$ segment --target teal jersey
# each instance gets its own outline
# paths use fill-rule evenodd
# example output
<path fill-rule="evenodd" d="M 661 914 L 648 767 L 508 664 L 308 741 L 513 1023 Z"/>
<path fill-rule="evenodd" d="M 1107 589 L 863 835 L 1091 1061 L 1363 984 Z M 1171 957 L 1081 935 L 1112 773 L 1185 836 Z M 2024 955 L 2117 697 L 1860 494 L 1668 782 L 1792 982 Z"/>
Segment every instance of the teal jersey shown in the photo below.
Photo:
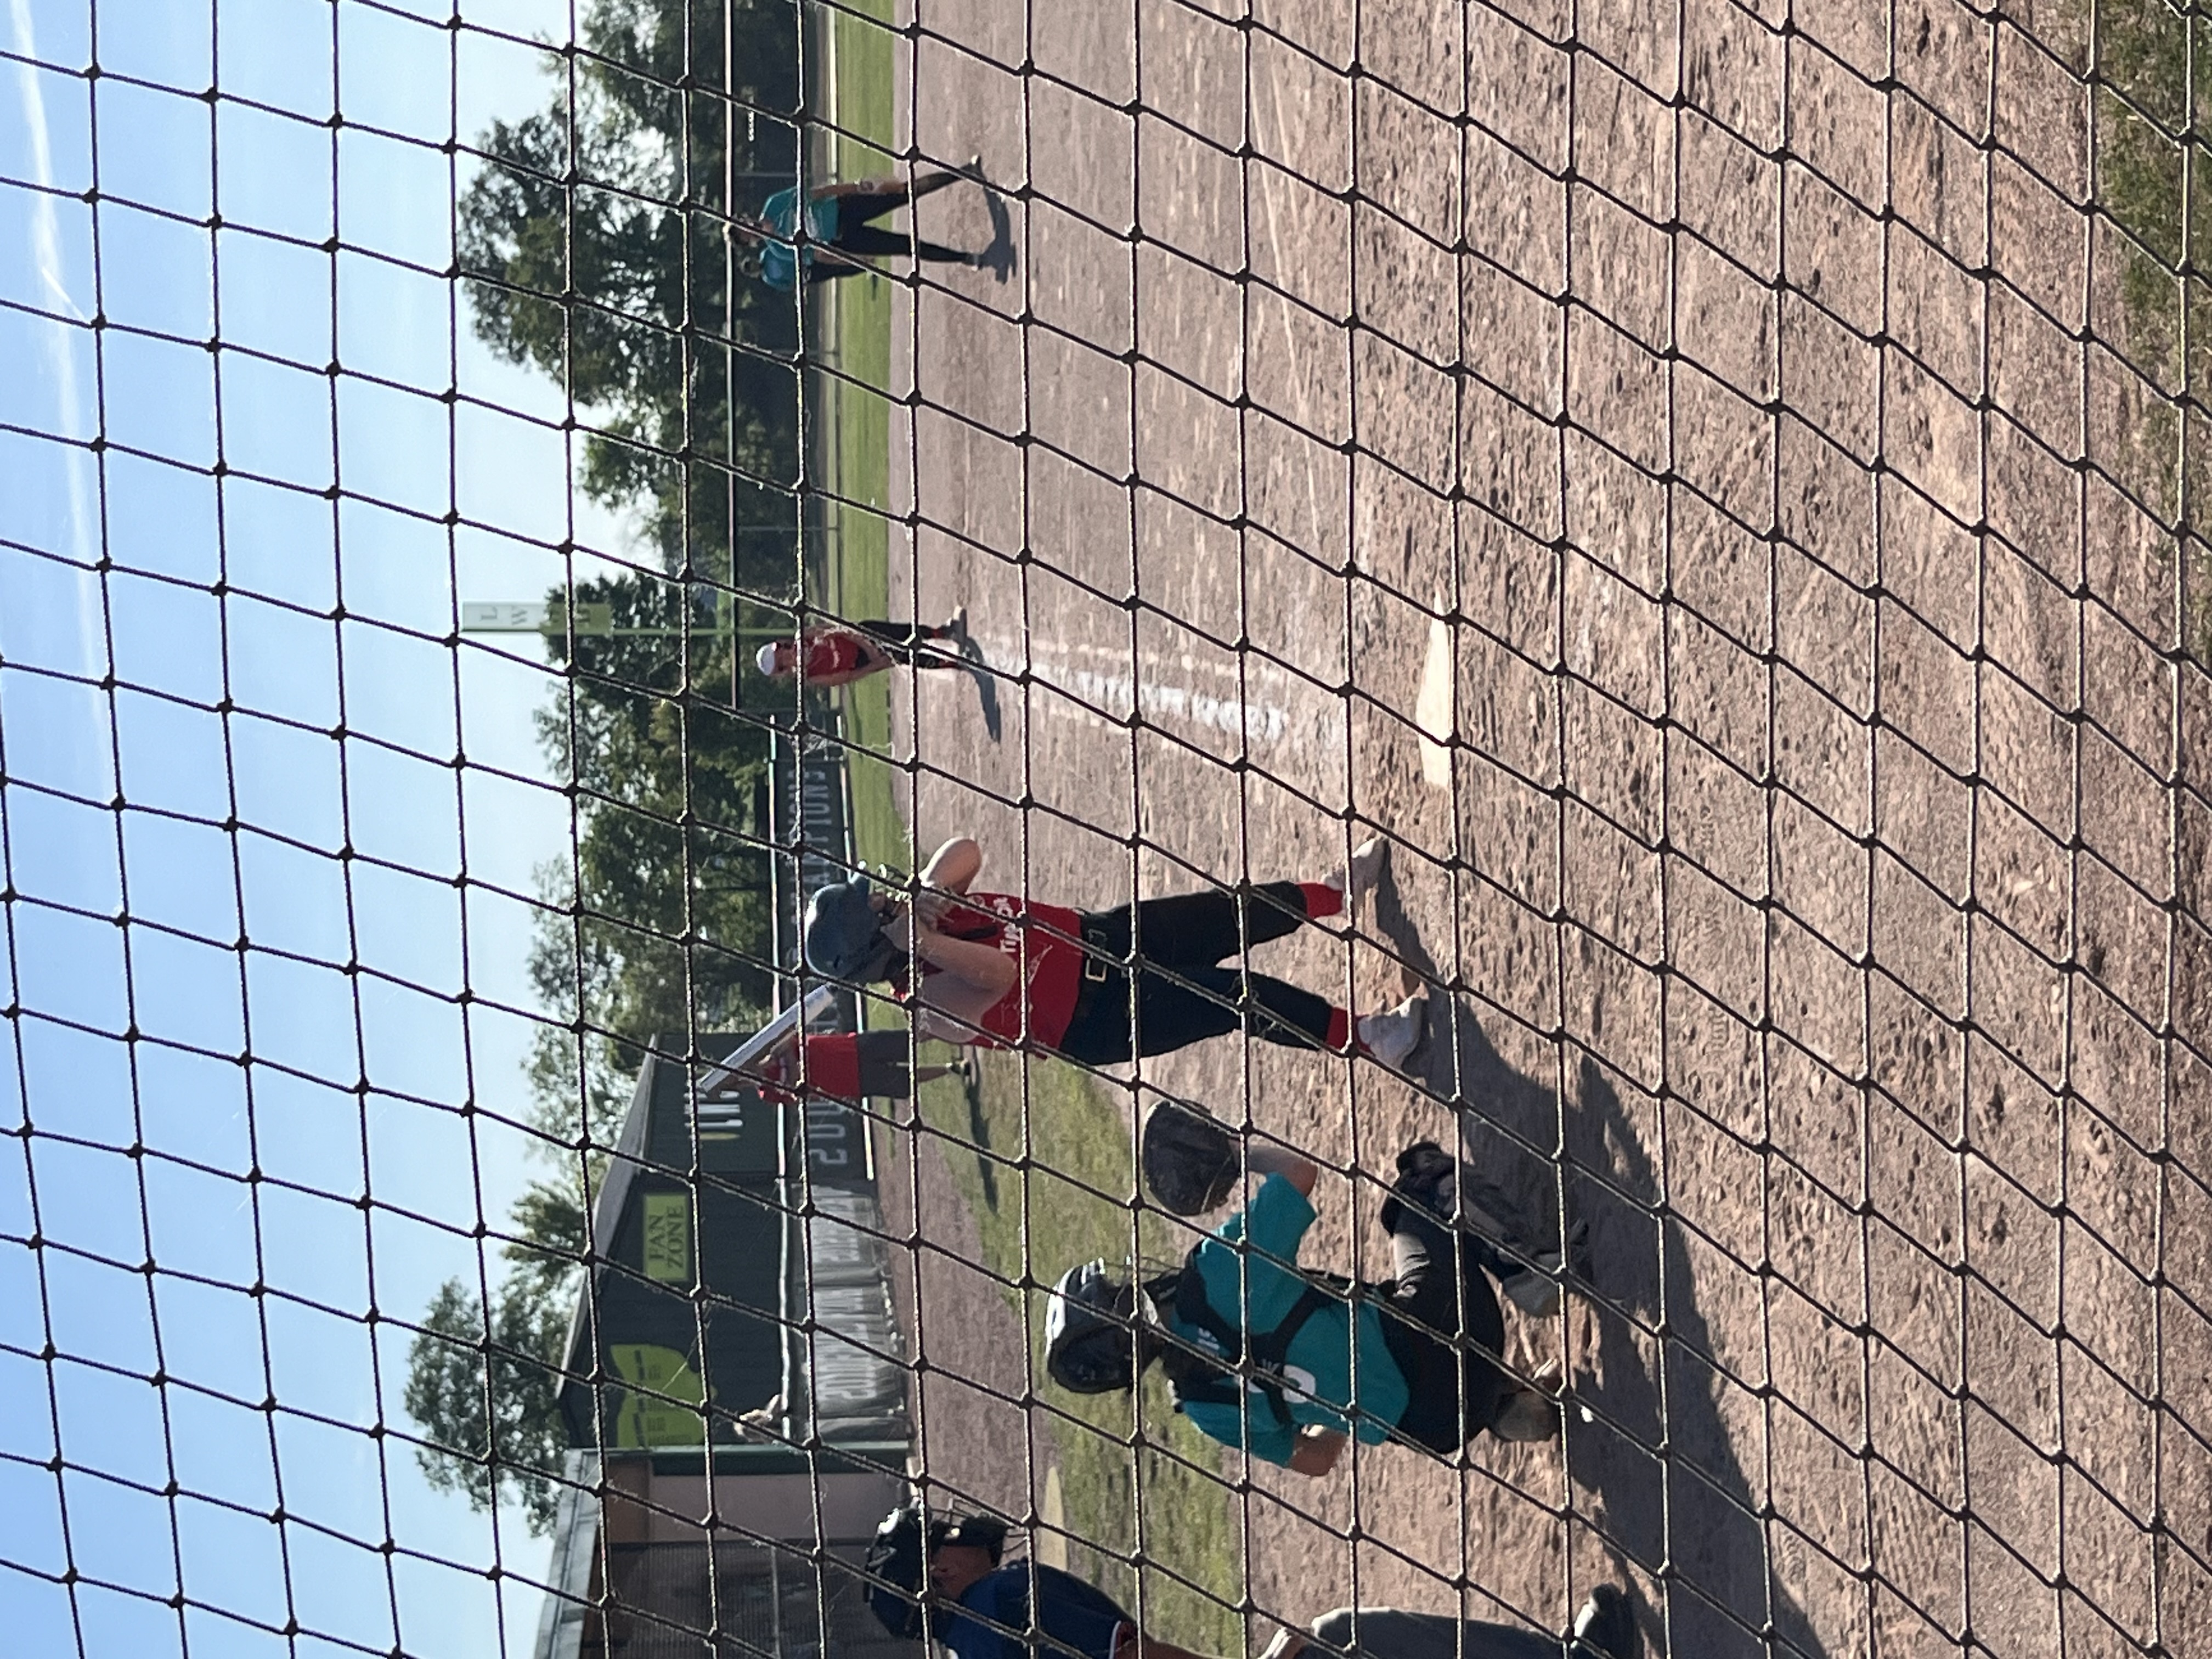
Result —
<path fill-rule="evenodd" d="M 1410 1399 L 1407 1385 L 1385 1341 L 1381 1315 L 1375 1305 L 1330 1300 L 1317 1309 L 1293 1337 L 1285 1360 L 1285 1401 L 1296 1422 L 1354 1434 L 1364 1443 L 1381 1442 L 1404 1415 Z M 1210 1307 L 1232 1326 L 1264 1334 L 1280 1327 L 1307 1287 L 1288 1267 L 1316 1214 L 1309 1200 L 1282 1175 L 1270 1174 L 1247 1207 L 1199 1246 L 1194 1258 Z M 1241 1404 L 1189 1403 L 1183 1407 L 1191 1422 L 1212 1438 L 1273 1464 L 1287 1464 L 1296 1444 L 1294 1431 L 1281 1422 L 1265 1394 L 1249 1386 Z M 1206 1334 L 1183 1324 L 1170 1307 L 1164 1310 L 1170 1330 L 1204 1352 L 1214 1346 Z"/>
<path fill-rule="evenodd" d="M 787 290 L 796 289 L 802 265 L 812 263 L 812 247 L 798 246 L 800 189 L 794 185 L 770 195 L 763 204 L 761 217 L 780 240 L 767 240 L 761 247 L 761 274 L 763 281 L 771 288 Z M 833 243 L 838 233 L 838 206 L 836 199 L 817 199 L 808 204 L 807 235 L 816 242 Z"/>

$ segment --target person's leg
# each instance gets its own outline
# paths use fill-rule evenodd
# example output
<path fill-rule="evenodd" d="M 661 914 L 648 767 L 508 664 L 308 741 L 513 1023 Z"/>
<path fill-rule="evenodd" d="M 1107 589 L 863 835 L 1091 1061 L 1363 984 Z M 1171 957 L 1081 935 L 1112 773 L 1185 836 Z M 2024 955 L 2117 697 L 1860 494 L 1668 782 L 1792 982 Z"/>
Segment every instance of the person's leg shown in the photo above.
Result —
<path fill-rule="evenodd" d="M 1286 936 L 1304 921 L 1334 914 L 1341 906 L 1340 896 L 1322 884 L 1285 882 L 1261 884 L 1243 883 L 1232 889 L 1218 889 L 1144 900 L 1137 905 L 1137 942 L 1146 960 L 1172 967 L 1214 964 L 1254 946 Z"/>
<path fill-rule="evenodd" d="M 1433 1363 L 1432 1343 L 1449 1349 L 1450 1359 L 1433 1370 L 1442 1389 L 1456 1394 L 1458 1444 L 1492 1424 L 1502 1400 L 1514 1389 L 1500 1365 L 1504 1340 L 1501 1310 L 1483 1267 L 1484 1252 L 1479 1243 L 1447 1226 L 1419 1203 L 1399 1200 L 1388 1212 L 1397 1288 L 1382 1317 L 1404 1322 L 1401 1344 Z M 1424 1443 L 1437 1443 L 1432 1431 Z"/>
<path fill-rule="evenodd" d="M 1328 1048 L 1341 1013 L 1321 997 L 1281 981 L 1235 969 L 1207 965 L 1186 967 L 1172 973 L 1140 971 L 1138 976 L 1138 1053 L 1147 1057 L 1162 1054 L 1245 1028 L 1260 1039 L 1287 1046 L 1313 1048 Z"/>
<path fill-rule="evenodd" d="M 913 1096 L 908 1033 L 903 1030 L 885 1029 L 861 1031 L 856 1035 L 861 1095 L 868 1098 L 908 1099 Z"/>
<path fill-rule="evenodd" d="M 894 258 L 909 255 L 924 261 L 970 263 L 970 257 L 966 252 L 924 240 L 915 240 L 902 232 L 888 231 L 864 223 L 847 225 L 841 221 L 840 233 L 834 246 L 847 253 L 864 258 Z"/>
<path fill-rule="evenodd" d="M 852 229 L 870 224 L 874 221 L 909 204 L 910 190 L 902 180 L 866 180 L 872 187 L 856 191 L 836 198 L 841 243 Z"/>
<path fill-rule="evenodd" d="M 916 647 L 922 642 L 954 639 L 957 631 L 952 626 L 896 623 L 888 619 L 858 620 L 848 625 L 871 638 L 897 662 L 927 667 L 960 666 L 957 658 L 945 653 L 920 653 Z"/>
<path fill-rule="evenodd" d="M 866 187 L 838 198 L 841 223 L 849 216 L 851 223 L 866 223 L 960 181 L 969 175 L 951 170 L 936 169 L 917 175 L 911 183 L 896 178 L 862 181 Z"/>
<path fill-rule="evenodd" d="M 1560 1659 L 1559 1638 L 1484 1620 L 1462 1620 L 1445 1614 L 1416 1613 L 1383 1607 L 1338 1608 L 1314 1621 L 1310 1628 L 1318 1643 L 1343 1654 L 1362 1656 L 1364 1659 Z"/>
<path fill-rule="evenodd" d="M 929 172 L 917 175 L 911 188 L 911 197 L 916 200 L 970 178 L 971 174 L 966 172 L 946 169 L 935 169 Z"/>

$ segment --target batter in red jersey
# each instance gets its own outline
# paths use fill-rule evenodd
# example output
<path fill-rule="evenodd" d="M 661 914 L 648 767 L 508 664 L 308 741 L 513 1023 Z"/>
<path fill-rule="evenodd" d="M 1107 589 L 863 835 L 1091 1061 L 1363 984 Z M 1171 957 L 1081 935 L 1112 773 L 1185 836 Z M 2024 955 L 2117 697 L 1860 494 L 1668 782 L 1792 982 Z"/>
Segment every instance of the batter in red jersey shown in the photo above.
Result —
<path fill-rule="evenodd" d="M 883 620 L 807 629 L 797 639 L 778 640 L 760 647 L 756 665 L 765 677 L 781 679 L 802 670 L 807 684 L 825 688 L 846 684 L 885 671 L 897 662 L 923 668 L 957 668 L 964 665 L 957 647 L 965 636 L 964 610 L 939 626 L 902 625 Z M 921 647 L 938 641 L 952 642 L 953 650 L 923 651 Z"/>
<path fill-rule="evenodd" d="M 809 907 L 805 940 L 809 964 L 827 976 L 854 981 L 889 981 L 915 1004 L 921 1031 L 951 1042 L 1043 1049 L 1096 1066 L 1164 1053 L 1239 1030 L 1283 1045 L 1369 1054 L 1393 1066 L 1404 1066 L 1425 1033 L 1425 1000 L 1415 996 L 1391 1012 L 1358 1018 L 1317 994 L 1241 965 L 1246 950 L 1340 911 L 1378 877 L 1388 849 L 1377 840 L 1361 846 L 1346 871 L 1319 883 L 1274 882 L 1158 898 L 1093 913 L 972 890 L 983 855 L 971 839 L 947 842 L 923 871 L 909 925 L 906 905 L 860 878 L 817 891 Z"/>

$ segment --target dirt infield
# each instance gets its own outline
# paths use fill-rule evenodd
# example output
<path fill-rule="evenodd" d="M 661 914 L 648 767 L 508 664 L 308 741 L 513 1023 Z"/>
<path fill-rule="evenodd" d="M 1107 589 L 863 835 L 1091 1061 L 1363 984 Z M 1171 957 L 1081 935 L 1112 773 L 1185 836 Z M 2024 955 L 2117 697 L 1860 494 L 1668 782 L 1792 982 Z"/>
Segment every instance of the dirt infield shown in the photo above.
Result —
<path fill-rule="evenodd" d="M 1596 1577 L 1634 1581 L 1648 1634 L 1684 1656 L 2183 1651 L 2212 1619 L 2207 1103 L 2201 752 L 2212 706 L 2170 537 L 2173 432 L 2119 302 L 2121 255 L 2084 212 L 2090 125 L 2074 13 L 1895 4 L 1267 3 L 1249 24 L 1170 0 L 1043 8 L 927 3 L 900 57 L 901 131 L 933 161 L 981 153 L 1012 229 L 1012 279 L 963 270 L 896 311 L 893 455 L 893 600 L 932 618 L 960 602 L 998 680 L 995 736 L 972 684 L 940 675 L 894 694 L 918 835 L 977 834 L 998 885 L 1094 907 L 1206 881 L 1321 873 L 1371 823 L 1394 838 L 1396 876 L 1355 945 L 1319 929 L 1267 949 L 1269 970 L 1377 1006 L 1414 970 L 1455 1009 L 1419 1091 L 1359 1066 L 1223 1041 L 1145 1066 L 1144 1080 L 1236 1113 L 1340 1166 L 1383 1170 L 1409 1136 L 1449 1133 L 1534 1211 L 1590 1221 L 1601 1296 L 1525 1334 L 1534 1353 L 1565 1352 L 1580 1401 L 1563 1449 L 1477 1446 L 1465 1472 L 1387 1448 L 1328 1481 L 1253 1471 L 1248 1588 L 1262 1613 L 1305 1619 L 1347 1599 L 1447 1609 L 1462 1584 L 1553 1627 Z M 982 1279 L 927 1306 L 933 1365 L 1017 1389 L 1016 1322 Z M 932 1463 L 1018 1458 L 1022 1425 L 955 1376 L 925 1383 Z M 1372 1188 L 1324 1183 L 1314 1260 L 1383 1273 Z M 991 228 L 978 192 L 933 198 L 927 234 L 981 243 Z M 957 1232 L 940 1188 L 921 1212 Z"/>

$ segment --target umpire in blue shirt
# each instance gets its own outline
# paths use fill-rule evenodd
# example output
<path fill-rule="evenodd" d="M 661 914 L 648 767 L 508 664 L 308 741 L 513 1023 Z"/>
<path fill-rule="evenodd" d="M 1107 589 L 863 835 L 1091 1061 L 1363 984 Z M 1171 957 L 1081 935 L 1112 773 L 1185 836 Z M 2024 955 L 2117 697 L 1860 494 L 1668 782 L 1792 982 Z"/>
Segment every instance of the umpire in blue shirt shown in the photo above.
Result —
<path fill-rule="evenodd" d="M 871 1609 L 896 1638 L 935 1641 L 963 1659 L 1180 1659 L 1202 1657 L 1147 1635 L 1116 1601 L 1085 1581 L 1031 1559 L 1001 1565 L 1007 1523 L 987 1516 L 933 1516 L 915 1503 L 895 1510 L 880 1524 L 866 1559 Z"/>

